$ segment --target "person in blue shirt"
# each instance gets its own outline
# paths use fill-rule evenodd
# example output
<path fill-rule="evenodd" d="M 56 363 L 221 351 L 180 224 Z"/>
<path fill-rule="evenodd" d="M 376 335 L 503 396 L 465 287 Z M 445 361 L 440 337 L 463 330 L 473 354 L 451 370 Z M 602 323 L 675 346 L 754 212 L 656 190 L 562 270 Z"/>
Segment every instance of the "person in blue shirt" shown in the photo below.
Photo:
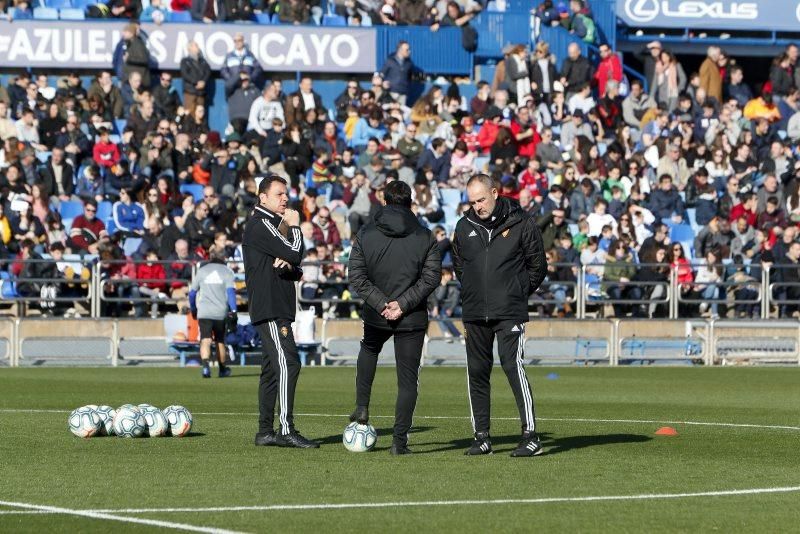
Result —
<path fill-rule="evenodd" d="M 382 112 L 376 109 L 372 111 L 368 117 L 359 119 L 355 127 L 353 135 L 350 141 L 350 146 L 359 150 L 363 149 L 367 144 L 370 138 L 382 139 L 386 131 L 382 123 Z"/>
<path fill-rule="evenodd" d="M 144 212 L 141 206 L 133 202 L 131 195 L 131 190 L 124 188 L 120 190 L 120 200 L 114 203 L 112 210 L 113 221 L 118 231 L 140 235 L 144 235 Z"/>

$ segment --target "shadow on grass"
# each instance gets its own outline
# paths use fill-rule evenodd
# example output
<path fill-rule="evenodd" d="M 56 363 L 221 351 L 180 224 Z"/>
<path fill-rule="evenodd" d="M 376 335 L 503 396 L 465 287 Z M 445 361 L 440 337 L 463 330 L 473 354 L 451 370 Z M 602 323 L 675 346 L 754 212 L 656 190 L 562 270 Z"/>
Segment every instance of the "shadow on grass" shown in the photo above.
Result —
<path fill-rule="evenodd" d="M 557 438 L 547 433 L 541 433 L 540 435 L 546 455 L 556 454 L 576 449 L 608 445 L 646 442 L 652 440 L 650 436 L 631 434 L 612 434 L 577 436 L 568 436 Z M 492 436 L 491 440 L 494 452 L 499 453 L 508 453 L 515 449 L 520 439 L 518 435 L 504 435 L 502 436 Z M 465 438 L 452 441 L 446 444 L 442 443 L 424 443 L 418 444 L 423 447 L 430 445 L 444 445 L 444 446 L 419 452 L 423 454 L 455 450 L 467 450 L 472 442 L 472 438 Z"/>

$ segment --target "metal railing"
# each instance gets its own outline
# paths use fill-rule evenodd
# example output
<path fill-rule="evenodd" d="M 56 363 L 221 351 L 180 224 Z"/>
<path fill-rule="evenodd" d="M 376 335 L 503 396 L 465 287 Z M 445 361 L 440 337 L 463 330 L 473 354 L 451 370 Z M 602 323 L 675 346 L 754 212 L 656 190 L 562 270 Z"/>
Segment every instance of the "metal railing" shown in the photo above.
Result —
<path fill-rule="evenodd" d="M 529 301 L 530 316 L 535 317 L 537 308 L 563 309 L 565 304 L 571 308 L 569 315 L 581 319 L 605 314 L 606 308 L 639 306 L 646 310 L 658 305 L 667 319 L 697 318 L 699 305 L 704 303 L 728 308 L 745 308 L 761 319 L 787 316 L 800 308 L 800 287 L 796 271 L 790 277 L 783 274 L 788 270 L 800 271 L 793 265 L 769 265 L 723 264 L 722 268 L 727 275 L 712 284 L 720 290 L 717 298 L 705 298 L 696 288 L 707 284 L 692 282 L 684 285 L 678 281 L 678 270 L 665 264 L 632 264 L 637 270 L 647 267 L 669 268 L 668 282 L 631 280 L 623 283 L 602 279 L 603 264 L 579 266 L 574 280 L 546 280 Z M 108 278 L 108 270 L 116 265 L 148 263 L 144 260 L 124 260 L 102 261 L 69 259 L 64 261 L 80 271 L 89 270 L 89 279 L 77 277 L 70 279 L 61 277 L 49 278 L 17 277 L 3 269 L 14 263 L 46 263 L 54 260 L 0 260 L 0 269 L 4 274 L 1 302 L 17 304 L 22 309 L 27 304 L 43 302 L 40 285 L 51 284 L 70 290 L 44 300 L 64 306 L 78 302 L 88 309 L 91 318 L 100 318 L 103 303 L 143 305 L 158 303 L 173 305 L 183 300 L 183 296 L 170 295 L 173 284 L 191 285 L 191 277 L 173 277 L 162 279 Z M 336 277 L 327 280 L 305 281 L 300 284 L 315 284 L 324 289 L 310 298 L 303 298 L 301 290 L 297 298 L 303 306 L 327 304 L 331 306 L 346 304 L 360 307 L 363 303 L 356 293 L 345 299 L 339 289 L 349 287 L 346 263 L 331 260 L 309 264 L 324 269 L 331 265 L 337 265 Z M 110 285 L 138 286 L 150 283 L 166 284 L 168 296 L 159 299 L 148 295 L 131 296 L 129 291 L 119 295 L 109 289 Z M 608 294 L 608 288 L 640 288 L 642 295 L 639 299 L 623 295 L 616 297 Z M 188 261 L 157 261 L 164 266 L 179 263 L 192 266 L 193 277 L 199 264 Z M 18 294 L 15 288 L 29 283 L 36 292 Z M 653 290 L 660 286 L 665 288 L 653 297 Z M 325 294 L 325 287 L 334 287 L 338 290 Z M 556 295 L 554 289 L 564 290 L 563 295 Z M 682 286 L 687 286 L 691 291 L 682 291 Z M 555 267 L 565 267 L 569 265 L 560 263 Z M 694 274 L 699 265 L 692 265 Z M 750 270 L 755 276 L 745 275 Z"/>

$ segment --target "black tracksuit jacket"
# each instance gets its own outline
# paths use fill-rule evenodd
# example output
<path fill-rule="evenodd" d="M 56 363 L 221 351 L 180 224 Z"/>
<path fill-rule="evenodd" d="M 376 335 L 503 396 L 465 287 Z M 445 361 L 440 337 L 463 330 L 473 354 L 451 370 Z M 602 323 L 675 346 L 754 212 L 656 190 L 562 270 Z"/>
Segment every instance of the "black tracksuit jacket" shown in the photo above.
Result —
<path fill-rule="evenodd" d="M 457 278 L 461 283 L 462 311 L 463 321 L 515 320 L 521 322 L 528 322 L 528 298 L 539 286 L 545 278 L 547 269 L 541 233 L 535 220 L 514 203 L 500 196 L 491 222 L 480 220 L 471 208 L 457 224 L 452 246 L 454 268 Z"/>
<path fill-rule="evenodd" d="M 366 324 L 380 329 L 400 331 L 425 330 L 428 324 L 427 305 L 428 296 L 439 286 L 441 279 L 441 260 L 438 248 L 430 230 L 422 226 L 410 209 L 394 205 L 389 205 L 379 209 L 372 222 L 361 229 L 353 243 L 349 263 L 349 278 L 352 289 L 365 303 L 363 310 L 363 319 Z M 396 300 L 404 313 L 398 321 L 389 322 L 379 314 L 387 303 Z"/>
<path fill-rule="evenodd" d="M 299 226 L 290 227 L 285 238 L 278 229 L 283 218 L 259 205 L 253 211 L 245 226 L 242 245 L 243 249 L 249 312 L 253 325 L 269 320 L 280 319 L 294 320 L 296 308 L 296 295 L 295 282 L 299 280 L 302 273 L 299 266 L 304 256 L 304 247 L 303 238 Z M 293 269 L 275 269 L 273 265 L 275 258 L 281 258 L 292 265 Z"/>

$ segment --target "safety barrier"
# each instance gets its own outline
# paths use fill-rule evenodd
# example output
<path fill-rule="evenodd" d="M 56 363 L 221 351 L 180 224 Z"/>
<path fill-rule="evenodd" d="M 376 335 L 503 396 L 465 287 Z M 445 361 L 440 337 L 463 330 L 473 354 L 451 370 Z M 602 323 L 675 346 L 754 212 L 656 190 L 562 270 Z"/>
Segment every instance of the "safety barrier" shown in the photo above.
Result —
<path fill-rule="evenodd" d="M 17 360 L 16 356 L 17 352 L 15 349 L 16 343 L 16 325 L 14 319 L 4 319 L 0 321 L 0 367 L 12 367 L 17 365 Z"/>
<path fill-rule="evenodd" d="M 533 319 L 525 325 L 525 362 L 536 365 L 605 365 L 610 366 L 654 363 L 708 365 L 754 364 L 759 363 L 800 365 L 800 321 L 663 320 L 607 319 L 584 320 L 568 319 Z M 178 357 L 168 351 L 170 336 L 164 321 L 126 319 L 74 320 L 0 319 L 0 367 L 54 365 L 115 366 L 146 363 L 178 363 Z M 319 365 L 341 365 L 357 360 L 363 328 L 361 320 L 352 319 L 318 319 Z M 423 348 L 424 365 L 465 365 L 464 327 L 459 319 L 431 320 Z M 382 350 L 380 364 L 394 364 L 394 349 L 391 339 Z"/>
<path fill-rule="evenodd" d="M 40 365 L 44 363 L 84 365 L 117 365 L 117 322 L 87 319 L 18 319 L 16 326 L 16 365 L 25 366 Z"/>
<path fill-rule="evenodd" d="M 712 344 L 708 363 L 726 365 L 738 363 L 795 363 L 800 365 L 800 321 L 742 321 L 717 320 L 709 322 Z"/>
<path fill-rule="evenodd" d="M 93 261 L 74 257 L 67 257 L 57 262 L 53 259 L 0 259 L 0 301 L 16 303 L 19 315 L 24 315 L 27 306 L 36 303 L 43 312 L 50 312 L 58 308 L 67 308 L 79 302 L 89 309 L 93 298 L 93 285 L 92 273 Z M 52 271 L 56 272 L 57 276 L 47 277 L 42 275 Z M 19 276 L 12 276 L 9 270 L 13 271 L 18 270 Z"/>

